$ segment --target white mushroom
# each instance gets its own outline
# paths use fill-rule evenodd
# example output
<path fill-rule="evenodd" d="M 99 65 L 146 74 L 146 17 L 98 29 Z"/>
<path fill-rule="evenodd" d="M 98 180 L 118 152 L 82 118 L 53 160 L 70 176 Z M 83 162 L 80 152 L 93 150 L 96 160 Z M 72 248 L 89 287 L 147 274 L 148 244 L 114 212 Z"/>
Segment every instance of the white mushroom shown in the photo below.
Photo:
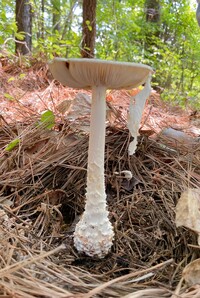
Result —
<path fill-rule="evenodd" d="M 146 82 L 151 75 L 152 71 L 150 67 L 145 65 L 125 62 L 120 62 L 104 61 L 96 59 L 68 59 L 56 58 L 49 63 L 49 67 L 55 79 L 59 80 L 62 84 L 70 87 L 77 88 L 92 89 L 92 98 L 91 111 L 90 130 L 88 156 L 87 177 L 86 201 L 85 210 L 81 219 L 76 226 L 74 236 L 74 244 L 78 251 L 86 254 L 92 256 L 104 257 L 109 251 L 112 245 L 114 234 L 113 228 L 108 218 L 108 214 L 106 200 L 104 173 L 105 130 L 106 126 L 106 89 L 128 89 L 136 87 Z"/>

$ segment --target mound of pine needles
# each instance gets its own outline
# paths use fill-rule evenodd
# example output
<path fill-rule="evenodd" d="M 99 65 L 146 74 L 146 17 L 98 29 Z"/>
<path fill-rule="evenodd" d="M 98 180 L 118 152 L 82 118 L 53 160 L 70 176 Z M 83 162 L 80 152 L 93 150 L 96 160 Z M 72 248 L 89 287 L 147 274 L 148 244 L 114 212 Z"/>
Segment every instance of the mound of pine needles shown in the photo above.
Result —
<path fill-rule="evenodd" d="M 74 128 L 73 124 L 68 121 L 58 124 L 53 131 L 35 125 L 36 118 L 23 123 L 7 123 L 3 120 L 0 129 L 0 207 L 0 297 L 21 297 L 26 298 L 45 297 L 122 297 L 126 298 L 147 297 L 180 297 L 185 298 L 200 297 L 200 287 L 187 288 L 185 284 L 176 296 L 174 292 L 180 280 L 183 268 L 192 260 L 200 256 L 195 233 L 183 228 L 175 228 L 175 207 L 182 192 L 189 187 L 200 188 L 200 148 L 198 143 L 193 149 L 181 146 L 170 147 L 163 137 L 149 138 L 141 132 L 138 149 L 134 156 L 128 156 L 129 132 L 125 127 L 107 126 L 106 139 L 105 178 L 108 207 L 116 235 L 112 250 L 108 256 L 101 260 L 79 255 L 73 246 L 73 234 L 75 226 L 84 209 L 87 165 L 88 134 Z M 20 141 L 12 150 L 6 150 L 7 145 L 17 137 Z M 127 169 L 134 176 L 128 180 L 123 174 Z"/>

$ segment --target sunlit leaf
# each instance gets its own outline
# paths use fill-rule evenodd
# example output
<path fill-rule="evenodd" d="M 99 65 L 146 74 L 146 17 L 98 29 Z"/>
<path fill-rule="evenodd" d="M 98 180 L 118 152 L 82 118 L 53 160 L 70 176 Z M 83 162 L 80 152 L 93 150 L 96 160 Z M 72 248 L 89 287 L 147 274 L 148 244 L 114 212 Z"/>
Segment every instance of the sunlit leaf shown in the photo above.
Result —
<path fill-rule="evenodd" d="M 11 77 L 6 81 L 9 82 L 16 80 L 15 79 L 15 77 Z"/>
<path fill-rule="evenodd" d="M 86 24 L 88 28 L 89 31 L 92 31 L 92 26 L 89 24 L 91 24 L 89 20 L 86 20 Z"/>
<path fill-rule="evenodd" d="M 9 100 L 14 101 L 15 100 L 13 96 L 7 93 L 4 93 L 4 97 L 8 99 Z"/>
<path fill-rule="evenodd" d="M 15 32 L 15 37 L 19 40 L 24 40 L 25 34 L 26 33 L 22 31 L 20 32 Z"/>
<path fill-rule="evenodd" d="M 6 147 L 5 149 L 6 151 L 10 151 L 14 149 L 20 142 L 20 139 L 17 138 L 17 139 L 12 140 Z"/>
<path fill-rule="evenodd" d="M 42 123 L 42 126 L 48 129 L 51 129 L 55 124 L 55 116 L 53 112 L 49 110 L 46 111 L 41 114 L 40 123 L 41 125 Z"/>
<path fill-rule="evenodd" d="M 23 79 L 26 75 L 27 74 L 21 73 L 19 76 L 20 79 Z"/>

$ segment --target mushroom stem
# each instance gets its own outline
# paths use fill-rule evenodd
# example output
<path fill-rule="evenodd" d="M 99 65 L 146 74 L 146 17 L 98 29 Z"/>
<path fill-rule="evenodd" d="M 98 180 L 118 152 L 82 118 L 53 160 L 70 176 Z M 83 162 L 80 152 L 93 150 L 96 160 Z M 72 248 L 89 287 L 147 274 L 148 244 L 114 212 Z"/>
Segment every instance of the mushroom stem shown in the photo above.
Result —
<path fill-rule="evenodd" d="M 96 213 L 97 211 L 97 201 L 98 203 L 98 209 L 105 208 L 106 204 L 105 184 L 104 177 L 104 164 L 105 142 L 106 118 L 106 103 L 105 99 L 106 95 L 106 88 L 102 86 L 97 87 L 93 87 L 92 94 L 91 116 L 90 121 L 90 134 L 88 154 L 87 182 L 86 205 L 85 210 L 89 209 L 89 212 Z"/>
<path fill-rule="evenodd" d="M 76 226 L 74 237 L 74 242 L 75 246 L 79 252 L 83 252 L 90 256 L 95 256 L 102 257 L 108 253 L 112 245 L 114 234 L 112 226 L 108 218 L 108 212 L 106 206 L 105 179 L 104 181 L 104 163 L 105 141 L 106 119 L 106 87 L 102 86 L 96 86 L 92 88 L 92 102 L 91 109 L 90 132 L 88 155 L 87 182 L 87 189 L 85 210 L 80 221 Z"/>

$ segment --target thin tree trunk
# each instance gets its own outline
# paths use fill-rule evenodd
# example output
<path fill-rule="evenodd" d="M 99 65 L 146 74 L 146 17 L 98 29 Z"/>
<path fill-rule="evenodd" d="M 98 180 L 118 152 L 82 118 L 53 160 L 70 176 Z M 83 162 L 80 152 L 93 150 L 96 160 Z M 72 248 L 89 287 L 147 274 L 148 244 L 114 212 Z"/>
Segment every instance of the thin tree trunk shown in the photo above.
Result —
<path fill-rule="evenodd" d="M 45 0 L 41 0 L 41 14 L 42 12 L 41 21 L 41 37 L 44 41 L 44 18 L 45 4 Z"/>
<path fill-rule="evenodd" d="M 94 56 L 95 47 L 96 29 L 96 9 L 97 1 L 95 0 L 83 0 L 83 15 L 82 34 L 82 45 L 81 54 L 83 58 L 93 58 Z"/>
<path fill-rule="evenodd" d="M 53 32 L 58 31 L 60 31 L 60 13 L 61 15 L 60 8 L 60 0 L 52 0 L 53 12 Z"/>
<path fill-rule="evenodd" d="M 146 13 L 146 21 L 149 22 L 153 22 L 158 23 L 160 20 L 160 0 L 147 0 L 145 1 Z"/>
<path fill-rule="evenodd" d="M 71 25 L 74 11 L 79 3 L 80 2 L 76 0 L 73 2 L 74 1 L 70 1 L 70 7 L 69 12 L 65 19 L 64 24 L 64 28 L 63 28 L 61 40 L 65 40 L 64 39 L 68 31 L 69 32 L 71 29 Z"/>
<path fill-rule="evenodd" d="M 32 42 L 32 18 L 31 5 L 29 0 L 16 0 L 16 7 L 15 9 L 16 21 L 18 29 L 17 31 L 18 33 L 23 32 L 21 33 L 25 35 L 23 40 L 17 39 L 15 39 L 20 41 L 15 43 L 17 44 L 16 45 L 15 50 L 17 54 L 20 54 L 25 55 L 31 52 Z"/>
<path fill-rule="evenodd" d="M 160 33 L 160 29 L 159 26 L 161 9 L 160 6 L 160 0 L 146 0 L 145 2 L 146 18 L 146 22 L 154 24 L 153 28 L 149 27 L 152 29 L 148 30 L 147 29 L 145 44 L 145 49 L 150 52 L 152 52 L 152 48 L 155 44 L 156 47 L 156 44 L 155 37 L 159 37 Z"/>
<path fill-rule="evenodd" d="M 40 39 L 44 40 L 45 35 L 44 32 L 44 19 L 45 5 L 44 1 L 46 0 L 41 0 L 41 7 L 40 5 L 39 11 L 37 15 L 37 19 L 36 17 L 35 21 L 37 24 L 37 30 L 36 35 L 38 40 Z"/>
<path fill-rule="evenodd" d="M 197 20 L 199 27 L 200 25 L 200 0 L 197 0 L 198 6 L 197 4 L 196 15 Z"/>

